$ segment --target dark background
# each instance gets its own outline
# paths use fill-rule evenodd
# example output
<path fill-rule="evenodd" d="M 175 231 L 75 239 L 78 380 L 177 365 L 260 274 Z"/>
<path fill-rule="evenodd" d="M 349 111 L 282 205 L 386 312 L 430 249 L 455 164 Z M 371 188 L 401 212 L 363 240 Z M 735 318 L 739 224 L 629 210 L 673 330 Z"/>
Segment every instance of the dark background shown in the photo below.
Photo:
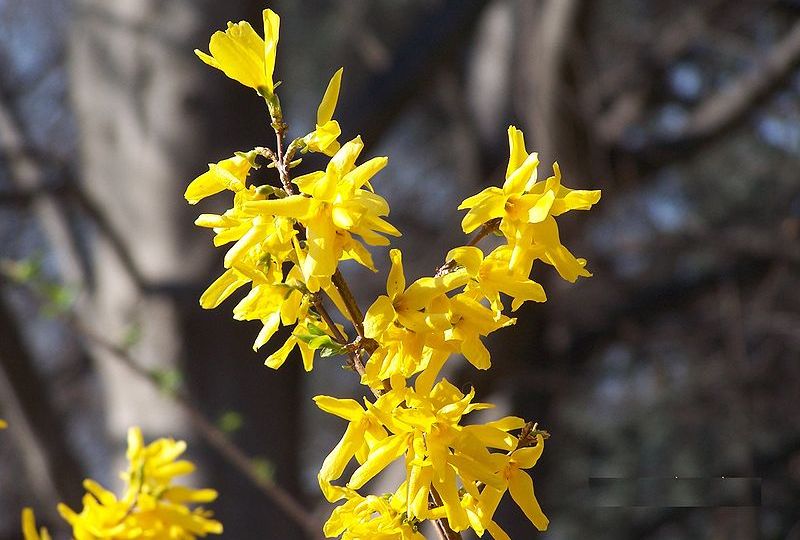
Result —
<path fill-rule="evenodd" d="M 800 539 L 800 104 L 800 2 L 792 0 L 493 0 L 286 0 L 269 4 L 283 17 L 277 72 L 292 137 L 307 133 L 330 73 L 346 66 L 338 117 L 346 139 L 361 133 L 367 144 L 365 155 L 389 155 L 391 163 L 374 184 L 391 204 L 410 278 L 431 273 L 449 248 L 463 243 L 456 206 L 465 197 L 501 180 L 507 158 L 506 127 L 521 126 L 546 167 L 557 158 L 569 187 L 603 189 L 603 198 L 593 212 L 561 218 L 562 241 L 587 260 L 595 277 L 570 286 L 547 267 L 536 270 L 550 300 L 520 310 L 518 325 L 490 339 L 494 367 L 480 374 L 460 362 L 448 376 L 460 385 L 474 382 L 480 397 L 498 403 L 498 412 L 538 420 L 552 435 L 534 472 L 538 497 L 552 524 L 544 539 Z M 199 62 L 191 52 L 228 20 L 248 19 L 259 31 L 262 2 L 163 0 L 0 0 L 0 414 L 12 427 L 0 433 L 0 539 L 19 539 L 18 511 L 28 504 L 59 538 L 67 534 L 54 511 L 57 500 L 79 506 L 82 478 L 90 476 L 114 488 L 127 426 L 140 424 L 148 436 L 187 437 L 201 480 L 222 492 L 214 508 L 226 527 L 225 538 L 303 538 L 300 528 L 206 443 L 208 434 L 171 396 L 181 393 L 250 456 L 261 479 L 275 479 L 322 519 L 328 511 L 315 486 L 315 472 L 345 426 L 315 409 L 309 398 L 319 392 L 344 397 L 360 391 L 338 361 L 322 359 L 307 377 L 293 358 L 277 373 L 261 365 L 274 344 L 255 354 L 249 349 L 258 327 L 230 318 L 231 301 L 214 312 L 201 311 L 196 299 L 221 269 L 221 250 L 212 249 L 209 233 L 191 226 L 196 213 L 222 209 L 225 197 L 191 208 L 182 199 L 183 188 L 207 165 L 240 150 L 273 143 L 263 104 L 253 93 Z M 347 266 L 363 308 L 382 289 L 385 277 Z M 538 537 L 511 502 L 502 504 L 498 519 L 515 539 Z M 155 385 L 123 364 L 126 360 L 146 367 Z M 388 268 L 386 253 L 375 251 L 379 267 Z"/>

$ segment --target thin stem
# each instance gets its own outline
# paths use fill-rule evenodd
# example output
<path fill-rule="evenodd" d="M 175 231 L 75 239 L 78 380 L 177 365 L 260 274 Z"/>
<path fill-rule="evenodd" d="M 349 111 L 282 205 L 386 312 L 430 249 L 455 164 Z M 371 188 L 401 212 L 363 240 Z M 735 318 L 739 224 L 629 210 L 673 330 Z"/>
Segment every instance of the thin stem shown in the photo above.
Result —
<path fill-rule="evenodd" d="M 291 144 L 288 152 L 284 152 L 285 142 L 285 134 L 288 127 L 282 120 L 278 121 L 274 119 L 272 124 L 276 135 L 277 157 L 275 161 L 275 166 L 278 171 L 281 183 L 289 196 L 295 194 L 289 170 L 289 163 L 295 151 Z M 349 317 L 358 335 L 365 342 L 365 349 L 370 348 L 372 353 L 375 349 L 370 340 L 364 340 L 363 315 L 355 300 L 353 295 L 338 269 L 334 275 L 334 285 L 340 293 L 347 309 Z M 347 343 L 345 336 L 341 334 L 320 297 L 316 296 L 314 300 L 314 306 L 333 334 L 333 338 L 343 345 Z M 365 374 L 365 366 L 358 350 L 348 349 L 348 357 L 350 365 L 362 378 Z M 384 390 L 369 387 L 376 398 L 381 396 Z M 303 226 L 299 225 L 301 231 L 306 232 Z"/>
<path fill-rule="evenodd" d="M 362 339 L 365 338 L 363 322 L 364 318 L 363 314 L 349 286 L 338 268 L 332 276 L 332 283 L 341 296 L 347 311 L 348 317 L 352 322 L 357 333 Z"/>
<path fill-rule="evenodd" d="M 362 378 L 365 374 L 365 366 L 360 353 L 362 349 L 368 354 L 372 354 L 376 349 L 378 345 L 375 341 L 366 337 L 364 331 L 364 315 L 343 275 L 338 268 L 331 279 L 333 285 L 337 290 L 343 301 L 347 317 L 352 323 L 358 335 L 356 343 L 360 346 L 355 350 L 349 350 L 348 354 L 351 365 Z M 288 196 L 294 194 L 289 171 L 289 161 L 293 157 L 291 147 L 289 152 L 284 152 L 284 139 L 287 127 L 282 118 L 277 119 L 273 117 L 272 125 L 276 134 L 277 150 L 277 158 L 275 165 L 279 173 L 281 182 Z M 333 322 L 327 310 L 319 297 L 315 297 L 314 302 L 315 307 L 334 335 L 334 339 L 347 341 Z M 435 520 L 437 528 L 442 536 L 443 540 L 461 540 L 461 535 L 451 529 L 446 518 Z M 475 244 L 482 238 L 494 230 L 499 224 L 499 220 L 494 220 L 485 224 L 473 240 Z M 442 500 L 435 488 L 431 485 L 431 497 L 437 506 L 442 506 Z M 377 399 L 388 389 L 384 388 L 375 388 L 369 387 Z M 494 223 L 490 228 L 489 223 Z"/>
<path fill-rule="evenodd" d="M 481 240 L 490 234 L 498 230 L 501 220 L 500 218 L 495 218 L 483 224 L 476 234 L 474 235 L 466 245 L 470 247 L 477 245 Z M 444 275 L 452 271 L 456 268 L 457 264 L 455 260 L 449 260 L 436 270 L 435 275 L 437 277 Z"/>

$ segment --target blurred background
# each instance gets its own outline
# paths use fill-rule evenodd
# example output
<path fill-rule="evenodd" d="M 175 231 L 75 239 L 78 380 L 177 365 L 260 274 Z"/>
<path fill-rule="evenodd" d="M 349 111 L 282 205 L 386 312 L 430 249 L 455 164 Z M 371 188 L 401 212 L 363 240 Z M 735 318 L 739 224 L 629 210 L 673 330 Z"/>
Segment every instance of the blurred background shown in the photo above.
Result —
<path fill-rule="evenodd" d="M 283 17 L 277 72 L 291 137 L 310 132 L 319 99 L 333 70 L 346 66 L 338 117 L 346 140 L 361 133 L 369 156 L 388 155 L 391 163 L 374 184 L 392 205 L 391 221 L 405 233 L 394 245 L 405 250 L 408 276 L 430 275 L 450 248 L 464 243 L 457 206 L 463 198 L 501 180 L 507 158 L 506 128 L 511 122 L 523 129 L 546 169 L 557 158 L 569 187 L 603 189 L 603 198 L 593 212 L 561 218 L 562 240 L 576 255 L 587 258 L 595 277 L 567 285 L 547 266 L 536 273 L 550 300 L 520 310 L 518 326 L 492 336 L 493 370 L 482 374 L 459 362 L 447 376 L 461 385 L 475 384 L 480 397 L 498 403 L 497 415 L 513 413 L 536 421 L 553 435 L 534 473 L 538 498 L 552 523 L 548 532 L 537 536 L 514 504 L 502 504 L 498 520 L 515 539 L 800 539 L 800 2 L 793 0 L 282 0 L 268 4 Z M 263 104 L 252 92 L 202 64 L 193 54 L 225 21 L 247 19 L 260 31 L 261 0 L 0 0 L 0 414 L 11 426 L 0 434 L 0 539 L 17 539 L 19 510 L 29 504 L 60 539 L 67 536 L 54 510 L 57 500 L 79 507 L 84 476 L 115 488 L 126 427 L 140 424 L 148 437 L 186 437 L 202 483 L 222 492 L 214 508 L 229 538 L 311 538 L 276 499 L 276 483 L 321 520 L 329 510 L 316 488 L 315 472 L 345 426 L 315 408 L 309 397 L 322 392 L 345 397 L 361 391 L 337 359 L 321 359 L 308 377 L 295 357 L 277 373 L 261 365 L 274 344 L 255 354 L 250 347 L 259 326 L 231 320 L 232 300 L 215 311 L 201 311 L 197 297 L 220 272 L 222 251 L 213 249 L 208 232 L 191 225 L 197 213 L 224 209 L 227 196 L 190 208 L 181 197 L 185 187 L 207 164 L 273 140 Z M 384 275 L 347 267 L 363 307 L 384 287 Z M 389 267 L 385 251 L 375 251 L 378 267 Z"/>

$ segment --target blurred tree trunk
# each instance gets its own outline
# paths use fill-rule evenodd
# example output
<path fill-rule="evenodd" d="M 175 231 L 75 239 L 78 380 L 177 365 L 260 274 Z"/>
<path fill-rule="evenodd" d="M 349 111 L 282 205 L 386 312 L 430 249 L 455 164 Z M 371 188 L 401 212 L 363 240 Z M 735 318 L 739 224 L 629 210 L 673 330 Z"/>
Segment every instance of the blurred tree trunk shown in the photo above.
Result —
<path fill-rule="evenodd" d="M 196 47 L 206 48 L 211 31 L 231 19 L 260 20 L 261 1 L 245 0 L 224 3 L 223 10 L 210 2 L 127 0 L 76 0 L 69 55 L 72 97 L 81 137 L 80 174 L 83 189 L 105 216 L 87 236 L 92 260 L 89 305 L 83 306 L 85 319 L 107 338 L 120 342 L 132 335 L 138 336 L 132 346 L 135 356 L 151 369 L 180 372 L 202 409 L 214 419 L 225 413 L 233 402 L 246 422 L 237 440 L 251 455 L 262 455 L 276 466 L 283 484 L 297 477 L 296 442 L 291 427 L 296 423 L 297 376 L 291 369 L 276 375 L 263 367 L 248 347 L 257 329 L 232 321 L 227 309 L 202 314 L 196 298 L 221 266 L 213 254 L 208 235 L 192 226 L 196 209 L 188 209 L 181 194 L 190 180 L 205 169 L 205 164 L 232 155 L 240 146 L 253 145 L 256 129 L 265 129 L 249 109 L 262 105 L 255 97 L 244 100 L 235 84 L 203 68 L 191 52 Z M 139 424 L 148 436 L 191 436 L 176 406 L 101 351 L 94 353 L 105 391 L 107 424 L 112 440 L 122 444 L 127 427 Z M 203 468 L 207 480 L 223 494 L 215 507 L 231 538 L 256 538 L 255 531 L 269 530 L 272 538 L 298 537 L 286 519 L 265 508 L 270 506 L 229 470 L 211 460 Z M 281 415 L 263 413 L 280 409 Z"/>

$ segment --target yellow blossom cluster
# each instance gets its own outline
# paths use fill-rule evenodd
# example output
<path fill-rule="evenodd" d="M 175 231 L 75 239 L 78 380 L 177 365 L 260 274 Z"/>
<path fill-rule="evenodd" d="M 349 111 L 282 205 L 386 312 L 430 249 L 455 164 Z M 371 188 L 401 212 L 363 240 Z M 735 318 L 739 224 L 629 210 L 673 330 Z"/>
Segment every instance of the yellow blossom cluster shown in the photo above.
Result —
<path fill-rule="evenodd" d="M 437 273 L 407 283 L 401 251 L 392 248 L 386 290 L 362 313 L 338 268 L 342 261 L 351 260 L 377 272 L 368 246 L 385 246 L 400 232 L 386 220 L 390 205 L 374 190 L 372 182 L 389 161 L 384 156 L 360 160 L 365 145 L 358 136 L 340 145 L 341 127 L 333 118 L 342 82 L 342 70 L 337 70 L 322 97 L 313 131 L 290 141 L 273 78 L 280 22 L 276 13 L 265 9 L 263 39 L 247 22 L 229 23 L 226 31 L 212 35 L 209 54 L 196 51 L 201 60 L 255 91 L 265 100 L 276 139 L 276 150 L 260 146 L 214 163 L 189 185 L 184 196 L 190 204 L 225 191 L 232 193 L 232 206 L 221 214 L 201 214 L 196 225 L 213 229 L 215 246 L 229 245 L 224 258 L 224 271 L 201 296 L 201 306 L 214 309 L 243 286 L 250 288 L 233 309 L 234 318 L 261 322 L 254 350 L 266 344 L 283 325 L 292 327 L 290 336 L 265 361 L 271 367 L 280 368 L 292 350 L 298 347 L 306 370 L 311 371 L 315 356 L 342 356 L 376 397 L 362 402 L 321 395 L 314 398 L 320 409 L 348 421 L 344 435 L 324 461 L 317 478 L 324 496 L 332 503 L 340 502 L 323 529 L 327 536 L 348 539 L 421 539 L 420 524 L 430 520 L 449 534 L 469 529 L 501 540 L 509 537 L 494 520 L 495 511 L 506 491 L 539 531 L 549 524 L 537 501 L 529 472 L 543 452 L 546 433 L 513 415 L 483 424 L 463 423 L 465 415 L 492 405 L 474 402 L 475 389 L 463 392 L 438 375 L 447 360 L 461 355 L 477 369 L 489 369 L 492 360 L 483 338 L 516 322 L 506 312 L 507 301 L 512 312 L 528 301 L 545 302 L 545 291 L 530 275 L 537 260 L 552 266 L 567 281 L 590 275 L 585 263 L 561 244 L 556 217 L 571 210 L 587 210 L 600 199 L 600 191 L 571 190 L 563 185 L 558 164 L 553 164 L 553 175 L 539 181 L 537 154 L 527 152 L 522 131 L 509 127 L 509 161 L 503 188 L 491 187 L 465 200 L 458 208 L 467 211 L 461 225 L 466 234 L 477 232 L 468 244 L 451 250 Z M 406 477 L 393 492 L 380 495 L 362 493 L 367 484 L 393 462 L 403 460 Z M 306 151 L 330 157 L 324 169 L 293 176 Z M 501 244 L 487 253 L 477 243 L 489 234 L 502 238 Z M 328 311 L 334 307 L 352 327 L 352 338 Z M 256 180 L 253 172 L 264 165 L 275 177 Z M 345 474 L 353 460 L 357 468 Z"/>
<path fill-rule="evenodd" d="M 211 512 L 200 507 L 192 508 L 188 505 L 210 503 L 218 497 L 214 489 L 197 489 L 175 484 L 174 479 L 194 472 L 194 466 L 191 462 L 177 459 L 186 451 L 186 442 L 163 438 L 145 445 L 140 428 L 130 428 L 128 435 L 128 469 L 120 475 L 126 484 L 121 498 L 89 478 L 83 483 L 87 493 L 83 497 L 83 507 L 79 513 L 60 503 L 57 510 L 71 527 L 73 540 L 120 539 L 151 538 L 155 540 L 191 540 L 211 534 L 222 534 L 222 524 L 214 520 Z M 24 540 L 49 540 L 50 536 L 44 528 L 37 531 L 32 510 L 26 508 L 22 515 Z"/>

